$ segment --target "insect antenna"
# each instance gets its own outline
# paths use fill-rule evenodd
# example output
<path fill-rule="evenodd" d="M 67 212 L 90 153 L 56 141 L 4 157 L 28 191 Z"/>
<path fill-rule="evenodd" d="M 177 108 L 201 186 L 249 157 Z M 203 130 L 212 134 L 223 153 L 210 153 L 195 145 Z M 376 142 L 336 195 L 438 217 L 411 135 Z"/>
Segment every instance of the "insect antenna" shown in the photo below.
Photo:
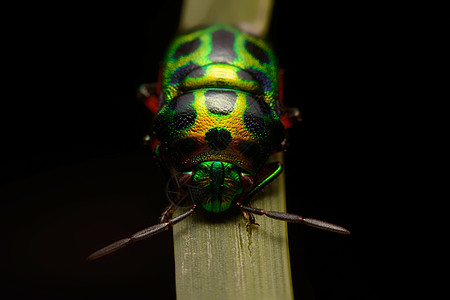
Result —
<path fill-rule="evenodd" d="M 288 222 L 297 223 L 303 223 L 309 226 L 325 230 L 342 234 L 350 234 L 350 231 L 340 226 L 334 224 L 319 220 L 311 218 L 304 218 L 298 215 L 287 213 L 271 211 L 266 211 L 262 209 L 245 206 L 238 202 L 237 201 L 237 206 L 244 212 L 260 215 L 264 215 L 271 218 Z"/>
<path fill-rule="evenodd" d="M 110 254 L 134 242 L 142 240 L 150 237 L 168 229 L 171 226 L 181 221 L 195 212 L 196 206 L 197 205 L 193 205 L 188 211 L 178 216 L 173 218 L 166 222 L 158 224 L 152 226 L 135 233 L 131 237 L 122 239 L 115 242 L 93 253 L 86 258 L 90 261 L 97 259 Z"/>

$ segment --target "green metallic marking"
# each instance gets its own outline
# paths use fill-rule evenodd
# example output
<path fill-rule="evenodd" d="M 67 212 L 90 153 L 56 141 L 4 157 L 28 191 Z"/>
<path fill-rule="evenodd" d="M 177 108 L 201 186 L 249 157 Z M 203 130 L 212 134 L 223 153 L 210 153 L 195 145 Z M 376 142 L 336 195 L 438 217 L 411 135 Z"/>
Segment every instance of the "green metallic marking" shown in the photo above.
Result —
<path fill-rule="evenodd" d="M 223 211 L 229 208 L 231 205 L 234 199 L 243 192 L 243 189 L 241 179 L 241 174 L 239 174 L 239 172 L 233 170 L 228 172 L 227 171 L 227 175 L 224 180 L 224 185 L 223 198 L 222 205 L 222 209 Z M 233 166 L 230 164 L 225 164 L 225 166 Z"/>
<path fill-rule="evenodd" d="M 164 163 L 161 157 L 159 149 L 160 147 L 161 146 L 157 145 L 154 150 L 154 153 L 160 166 L 164 166 Z"/>
<path fill-rule="evenodd" d="M 222 193 L 224 177 L 224 168 L 222 163 L 218 162 L 214 162 L 211 166 L 210 171 L 210 176 L 212 199 L 212 212 L 216 213 L 221 211 Z"/>
<path fill-rule="evenodd" d="M 163 104 L 153 123 L 152 128 L 161 144 L 170 165 L 177 171 L 192 169 L 205 162 L 218 162 L 229 163 L 240 168 L 253 175 L 260 171 L 270 153 L 280 144 L 283 136 L 279 113 L 278 97 L 279 93 L 278 62 L 274 52 L 265 40 L 248 34 L 228 25 L 219 24 L 177 36 L 169 47 L 164 58 L 161 81 L 161 95 Z M 220 209 L 225 210 L 235 196 L 225 185 L 229 184 L 230 188 L 239 190 L 239 180 L 231 179 L 233 172 L 224 171 L 224 188 L 222 188 Z M 178 107 L 178 100 L 188 94 L 194 95 L 194 99 L 190 109 Z M 247 109 L 250 104 L 245 98 L 251 97 L 267 104 L 267 108 L 262 107 L 261 111 L 255 108 Z M 211 192 L 205 192 L 204 206 L 208 210 L 217 210 L 217 203 L 213 208 Z M 243 153 L 244 145 L 257 144 L 262 154 Z M 231 140 L 224 134 L 216 136 L 209 131 L 215 128 L 225 128 L 231 135 Z M 209 174 L 203 174 L 197 183 L 210 190 L 209 182 L 204 182 L 204 178 L 209 178 Z M 221 99 L 232 92 L 238 94 L 234 107 L 232 101 Z M 188 139 L 193 142 L 184 144 L 178 142 Z M 221 96 L 207 97 L 219 92 Z"/>
<path fill-rule="evenodd" d="M 254 94 L 263 94 L 263 87 L 247 72 L 234 66 L 221 63 L 216 64 L 211 64 L 195 70 L 189 74 L 185 79 L 180 82 L 178 89 L 181 91 L 188 91 L 203 88 L 226 88 L 238 90 Z M 197 76 L 197 74 L 202 74 L 201 76 Z M 195 76 L 190 76 L 192 74 Z"/>
<path fill-rule="evenodd" d="M 234 164 L 229 163 L 214 161 L 199 163 L 193 173 L 192 185 L 202 191 L 201 194 L 203 198 L 199 199 L 202 206 L 206 211 L 216 213 L 226 211 L 231 205 L 236 197 L 243 192 L 242 184 L 240 174 L 233 165 Z"/>
<path fill-rule="evenodd" d="M 209 178 L 209 171 L 211 164 L 211 162 L 204 162 L 206 163 L 199 164 L 198 168 L 196 170 L 193 175 L 192 182 L 193 185 L 199 188 L 199 190 L 203 192 L 200 193 L 203 198 L 197 200 L 200 200 L 202 205 L 205 210 L 210 211 L 212 210 L 212 205 L 211 200 L 210 193 L 206 193 L 202 191 L 208 191 L 208 187 L 210 183 Z"/>
<path fill-rule="evenodd" d="M 237 75 L 240 70 L 252 69 L 262 73 L 267 77 L 271 85 L 270 92 L 264 94 L 265 101 L 274 109 L 274 103 L 278 97 L 278 64 L 276 56 L 270 46 L 263 40 L 245 33 L 231 26 L 223 25 L 220 24 L 182 35 L 176 38 L 167 51 L 163 69 L 162 90 L 164 97 L 164 101 L 167 103 L 182 92 L 187 86 L 197 86 L 208 82 L 207 78 L 212 79 L 209 83 L 218 86 L 231 86 L 238 87 L 245 86 L 243 90 L 255 92 L 261 90 L 258 83 L 253 80 L 243 80 L 244 77 Z M 185 80 L 190 81 L 185 83 L 177 82 L 175 84 L 171 83 L 172 75 L 191 64 L 200 68 L 209 65 L 222 65 L 224 74 L 227 74 L 224 82 L 220 81 L 220 67 L 215 69 L 212 75 L 197 77 L 206 79 L 195 82 L 186 74 Z M 224 40 L 223 58 L 220 58 L 219 44 L 216 43 L 216 49 L 213 45 L 214 33 L 217 38 L 217 32 L 225 33 L 230 36 L 227 41 Z M 256 48 L 261 50 L 267 58 L 260 60 L 247 50 L 249 44 Z M 199 47 L 187 55 L 176 55 L 184 45 L 190 45 L 190 43 Z M 232 61 L 226 56 L 234 52 L 235 56 Z M 209 56 L 214 49 L 214 59 L 212 62 Z M 231 50 L 228 44 L 230 41 L 235 41 Z M 235 69 L 230 74 L 230 68 L 237 68 Z M 198 74 L 194 69 L 190 71 Z"/>
<path fill-rule="evenodd" d="M 275 170 L 255 187 L 247 194 L 246 199 L 250 199 L 256 194 L 260 191 L 267 185 L 277 177 L 279 176 L 282 171 L 282 165 L 279 165 Z"/>
<path fill-rule="evenodd" d="M 280 165 L 274 172 L 264 179 L 261 183 L 257 185 L 255 189 L 259 189 L 264 186 L 277 177 L 282 170 L 282 166 Z"/>

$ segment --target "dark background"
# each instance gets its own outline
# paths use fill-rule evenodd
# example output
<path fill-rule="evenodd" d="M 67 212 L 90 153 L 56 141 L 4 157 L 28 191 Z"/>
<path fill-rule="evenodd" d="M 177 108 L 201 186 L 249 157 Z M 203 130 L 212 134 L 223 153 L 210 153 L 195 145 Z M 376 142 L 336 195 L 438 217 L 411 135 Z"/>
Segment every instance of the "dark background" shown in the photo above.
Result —
<path fill-rule="evenodd" d="M 0 180 L 1 214 L 0 289 L 15 296 L 94 298 L 117 296 L 131 298 L 175 298 L 174 270 L 172 236 L 167 232 L 94 263 L 85 263 L 84 257 L 108 243 L 154 223 L 165 206 L 164 181 L 150 154 L 140 144 L 141 137 L 148 132 L 152 116 L 134 96 L 139 83 L 156 81 L 158 66 L 164 51 L 177 29 L 180 7 L 179 1 L 159 1 L 141 6 L 120 4 L 95 7 L 78 5 L 18 7 L 8 9 L 11 20 L 3 25 L 4 70 L 7 76 L 2 88 L 2 148 Z M 390 107 L 396 96 L 391 92 L 395 70 L 392 64 L 397 33 L 387 26 L 389 7 L 337 7 L 301 4 L 295 8 L 277 2 L 269 36 L 285 70 L 285 104 L 301 108 L 304 121 L 290 130 L 291 146 L 286 155 L 288 211 L 335 222 L 351 230 L 352 236 L 343 236 L 295 225 L 288 225 L 294 286 L 297 299 L 374 299 L 385 296 L 395 275 L 386 262 L 390 250 L 385 241 L 388 228 L 383 219 L 384 213 L 397 195 L 389 189 L 394 185 L 395 169 L 388 170 L 389 160 L 393 153 L 394 134 L 388 134 Z"/>

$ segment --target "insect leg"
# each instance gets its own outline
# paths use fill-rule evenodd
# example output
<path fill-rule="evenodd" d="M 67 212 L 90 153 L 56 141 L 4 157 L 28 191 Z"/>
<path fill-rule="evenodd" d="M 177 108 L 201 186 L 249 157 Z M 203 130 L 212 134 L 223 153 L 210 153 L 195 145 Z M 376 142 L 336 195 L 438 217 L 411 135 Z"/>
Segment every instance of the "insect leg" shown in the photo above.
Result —
<path fill-rule="evenodd" d="M 152 83 L 148 84 L 143 84 L 138 88 L 137 92 L 137 96 L 147 107 L 153 114 L 154 115 L 156 115 L 158 111 L 158 84 L 156 83 Z"/>
<path fill-rule="evenodd" d="M 281 163 L 277 162 L 273 162 L 265 165 L 263 167 L 253 178 L 253 182 L 251 190 L 244 196 L 243 203 L 247 203 L 259 192 L 265 187 L 269 184 L 281 174 L 283 168 Z"/>
<path fill-rule="evenodd" d="M 256 221 L 256 220 L 253 214 L 243 210 L 241 210 L 244 216 L 247 220 L 246 227 L 248 227 L 252 225 L 256 225 L 259 226 L 258 222 L 257 224 Z"/>
<path fill-rule="evenodd" d="M 344 234 L 350 234 L 350 231 L 340 226 L 323 221 L 311 218 L 304 218 L 298 215 L 287 213 L 270 211 L 266 211 L 262 209 L 248 207 L 241 204 L 242 203 L 237 203 L 238 207 L 243 211 L 259 215 L 265 215 L 271 218 L 294 223 L 303 223 L 309 226 L 333 232 Z"/>
<path fill-rule="evenodd" d="M 295 123 L 303 121 L 302 120 L 300 113 L 300 112 L 297 108 L 289 107 L 283 107 L 283 116 L 281 117 L 281 121 L 285 129 L 287 129 L 294 125 Z"/>
<path fill-rule="evenodd" d="M 172 203 L 168 206 L 167 206 L 163 212 L 160 217 L 160 223 L 162 223 L 166 222 L 171 218 L 173 213 L 178 207 L 179 206 L 173 203 Z"/>
<path fill-rule="evenodd" d="M 173 225 L 181 221 L 195 212 L 196 206 L 197 205 L 193 205 L 190 210 L 166 222 L 158 224 L 152 226 L 142 230 L 132 235 L 131 237 L 122 239 L 107 246 L 95 252 L 88 256 L 87 260 L 94 260 L 102 257 L 112 253 L 124 247 L 133 242 L 142 240 L 148 238 L 161 232 L 168 229 L 168 227 Z"/>
<path fill-rule="evenodd" d="M 187 197 L 191 197 L 188 183 L 191 177 L 191 173 L 186 173 L 178 177 L 172 177 L 167 186 L 167 195 L 168 199 L 171 203 L 166 208 L 163 212 L 160 217 L 160 223 L 167 222 L 171 218 L 173 213 Z M 172 200 L 172 197 L 169 195 L 175 195 L 175 199 Z M 188 189 L 186 192 L 186 187 Z"/>

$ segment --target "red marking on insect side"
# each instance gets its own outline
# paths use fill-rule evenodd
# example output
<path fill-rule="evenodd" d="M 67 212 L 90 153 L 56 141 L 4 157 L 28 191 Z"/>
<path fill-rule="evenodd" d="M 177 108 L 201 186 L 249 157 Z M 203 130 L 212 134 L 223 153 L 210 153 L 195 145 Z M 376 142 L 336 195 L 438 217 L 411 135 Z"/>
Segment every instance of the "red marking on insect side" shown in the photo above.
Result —
<path fill-rule="evenodd" d="M 152 114 L 156 115 L 158 111 L 158 105 L 159 107 L 158 101 L 158 97 L 155 95 L 151 95 L 151 96 L 144 100 L 144 103 L 147 108 L 152 112 Z"/>
<path fill-rule="evenodd" d="M 294 125 L 294 123 L 292 119 L 293 118 L 291 118 L 286 114 L 285 114 L 281 117 L 281 121 L 285 129 L 287 129 Z"/>

